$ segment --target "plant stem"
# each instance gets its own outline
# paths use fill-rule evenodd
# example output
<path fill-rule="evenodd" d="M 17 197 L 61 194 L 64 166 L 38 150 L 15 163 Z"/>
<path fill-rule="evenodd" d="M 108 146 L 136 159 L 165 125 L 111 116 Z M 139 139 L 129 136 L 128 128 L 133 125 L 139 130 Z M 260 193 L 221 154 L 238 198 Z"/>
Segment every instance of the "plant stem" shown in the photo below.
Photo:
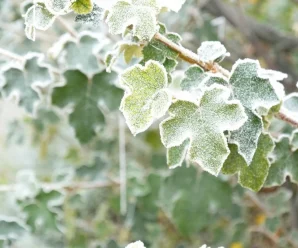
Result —
<path fill-rule="evenodd" d="M 59 190 L 63 189 L 67 191 L 73 191 L 84 190 L 95 189 L 111 187 L 120 185 L 118 181 L 110 181 L 106 182 L 75 182 L 64 184 L 66 183 L 45 183 L 41 184 L 42 188 L 46 189 L 47 190 Z M 0 192 L 9 192 L 18 190 L 18 186 L 15 184 L 11 184 L 13 185 L 4 185 L 0 186 Z"/>
<path fill-rule="evenodd" d="M 24 58 L 21 56 L 17 54 L 11 52 L 2 48 L 0 48 L 0 55 L 1 55 L 10 59 L 15 60 L 16 60 L 22 63 L 23 61 L 24 63 Z"/>
<path fill-rule="evenodd" d="M 78 38 L 79 35 L 78 34 L 63 18 L 59 17 L 57 17 L 56 20 L 58 20 L 63 28 L 72 36 L 75 38 Z"/>
<path fill-rule="evenodd" d="M 205 63 L 201 61 L 197 54 L 187 49 L 182 46 L 176 44 L 161 34 L 157 32 L 153 38 L 161 42 L 179 54 L 179 58 L 191 64 L 195 64 L 198 65 L 204 69 L 204 70 L 222 74 L 225 78 L 230 78 L 230 72 L 219 65 L 220 64 L 214 63 Z M 287 114 L 284 110 L 280 110 L 280 111 L 277 115 L 276 113 L 276 118 L 277 118 L 288 123 L 294 127 L 298 128 L 298 120 L 296 120 L 288 115 Z"/>

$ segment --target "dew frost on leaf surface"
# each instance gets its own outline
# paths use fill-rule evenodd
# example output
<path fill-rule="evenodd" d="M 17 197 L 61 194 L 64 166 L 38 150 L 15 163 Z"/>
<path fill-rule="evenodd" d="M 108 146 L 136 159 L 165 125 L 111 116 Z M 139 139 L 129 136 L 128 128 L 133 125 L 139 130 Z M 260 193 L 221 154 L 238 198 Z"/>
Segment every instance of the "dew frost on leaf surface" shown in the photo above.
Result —
<path fill-rule="evenodd" d="M 23 223 L 18 219 L 13 217 L 1 216 L 0 217 L 0 240 L 12 240 L 20 238 L 20 237 L 26 233 L 27 229 Z"/>
<path fill-rule="evenodd" d="M 126 70 L 120 77 L 120 84 L 127 90 L 122 101 L 120 109 L 123 113 L 126 119 L 127 124 L 133 134 L 135 135 L 146 130 L 152 124 L 154 120 L 163 116 L 166 112 L 171 103 L 171 97 L 167 91 L 166 88 L 168 84 L 166 70 L 162 65 L 154 61 L 148 61 L 144 67 L 140 65 L 136 65 Z"/>
<path fill-rule="evenodd" d="M 233 174 L 238 173 L 238 180 L 240 185 L 255 191 L 259 191 L 262 187 L 268 175 L 270 164 L 268 157 L 273 150 L 274 146 L 274 143 L 269 134 L 261 134 L 258 143 L 258 148 L 249 167 L 246 162 L 243 158 L 238 152 L 238 147 L 234 144 L 230 144 L 229 147 L 231 152 L 224 164 L 222 171 L 225 174 Z"/>
<path fill-rule="evenodd" d="M 144 244 L 142 243 L 144 242 L 138 241 L 135 242 L 130 244 L 125 247 L 126 248 L 145 248 Z"/>
<path fill-rule="evenodd" d="M 40 100 L 41 96 L 40 92 L 39 87 L 44 87 L 50 84 L 53 80 L 50 73 L 48 66 L 42 64 L 43 55 L 38 54 L 28 54 L 25 58 L 25 62 L 23 68 L 15 67 L 11 67 L 6 69 L 3 73 L 3 85 L 2 91 L 5 96 L 9 97 L 16 96 L 20 106 L 24 107 L 29 113 L 34 113 L 36 106 Z"/>
<path fill-rule="evenodd" d="M 239 149 L 238 150 L 248 164 L 250 164 L 257 149 L 257 143 L 263 129 L 263 123 L 259 111 L 262 110 L 262 114 L 264 114 L 270 110 L 270 108 L 279 104 L 280 100 L 276 92 L 269 79 L 264 79 L 258 76 L 260 67 L 258 62 L 254 60 L 246 59 L 237 61 L 232 70 L 232 74 L 229 82 L 232 88 L 234 98 L 240 100 L 244 107 L 248 120 L 240 129 L 231 133 L 231 138 L 230 142 L 238 145 Z"/>
<path fill-rule="evenodd" d="M 99 26 L 103 19 L 104 11 L 105 13 L 104 9 L 100 8 L 98 5 L 94 4 L 92 12 L 91 12 L 87 14 L 81 14 L 76 16 L 75 21 L 81 23 L 86 24 L 90 24 L 96 27 L 97 26 Z"/>
<path fill-rule="evenodd" d="M 298 93 L 294 92 L 296 93 L 292 93 L 285 97 L 285 98 L 282 105 L 282 109 L 290 116 L 298 121 Z"/>
<path fill-rule="evenodd" d="M 236 130 L 242 126 L 247 119 L 242 106 L 238 100 L 229 101 L 230 93 L 229 89 L 220 85 L 213 85 L 204 91 L 203 95 L 198 103 L 179 100 L 173 103 L 169 110 L 170 117 L 160 124 L 162 143 L 168 148 L 179 146 L 186 140 L 190 139 L 188 151 L 188 157 L 193 161 L 200 165 L 203 169 L 214 175 L 218 175 L 222 167 L 224 162 L 230 153 L 224 131 L 229 131 Z"/>
<path fill-rule="evenodd" d="M 71 5 L 71 1 L 69 0 L 45 0 L 44 2 L 46 7 L 49 11 L 55 15 L 59 15 L 66 14 L 68 13 Z"/>
<path fill-rule="evenodd" d="M 50 12 L 44 5 L 45 4 L 36 4 L 34 5 L 28 9 L 24 17 L 25 19 L 25 26 L 26 24 L 25 32 L 28 38 L 34 41 L 35 39 L 35 29 L 42 30 L 47 30 L 53 23 L 55 19 L 55 15 Z"/>
<path fill-rule="evenodd" d="M 227 51 L 224 45 L 223 45 L 218 41 L 205 41 L 204 43 L 203 41 L 197 52 L 199 59 L 203 62 L 208 63 L 213 62 L 219 60 L 221 60 L 227 56 L 231 55 L 227 52 Z"/>
<path fill-rule="evenodd" d="M 118 1 L 110 10 L 107 19 L 107 23 L 109 27 L 110 33 L 115 34 L 123 34 L 128 26 L 133 25 L 133 35 L 137 37 L 142 40 L 151 40 L 151 39 L 157 31 L 157 23 L 156 16 L 159 11 L 158 5 L 155 0 L 126 0 Z"/>
<path fill-rule="evenodd" d="M 298 150 L 296 144 L 298 137 L 298 133 L 294 132 L 291 137 L 287 135 L 282 135 L 276 142 L 276 146 L 272 155 L 273 159 L 265 185 L 265 186 L 270 187 L 282 185 L 286 180 L 287 175 L 290 178 L 291 182 L 298 183 Z"/>
<path fill-rule="evenodd" d="M 104 65 L 100 64 L 97 56 L 102 47 L 103 42 L 100 38 L 93 34 L 89 33 L 82 33 L 78 39 L 79 40 L 74 40 L 72 37 L 68 36 L 65 38 L 63 37 L 61 41 L 58 48 L 61 51 L 54 51 L 58 57 L 58 61 L 62 68 L 68 70 L 78 69 L 79 70 L 87 75 L 91 78 L 95 74 L 104 70 Z"/>
<path fill-rule="evenodd" d="M 64 76 L 66 81 L 65 86 L 53 88 L 52 103 L 60 107 L 64 107 L 68 105 L 72 105 L 73 109 L 69 117 L 69 121 L 71 125 L 75 130 L 76 136 L 81 143 L 86 143 L 96 136 L 96 128 L 103 125 L 105 120 L 103 113 L 99 108 L 100 100 L 104 102 L 102 103 L 110 110 L 115 110 L 120 105 L 120 101 L 122 94 L 122 90 L 113 85 L 116 79 L 116 74 L 112 73 L 102 72 L 93 76 L 90 80 L 86 75 L 79 71 L 75 70 L 65 71 Z"/>

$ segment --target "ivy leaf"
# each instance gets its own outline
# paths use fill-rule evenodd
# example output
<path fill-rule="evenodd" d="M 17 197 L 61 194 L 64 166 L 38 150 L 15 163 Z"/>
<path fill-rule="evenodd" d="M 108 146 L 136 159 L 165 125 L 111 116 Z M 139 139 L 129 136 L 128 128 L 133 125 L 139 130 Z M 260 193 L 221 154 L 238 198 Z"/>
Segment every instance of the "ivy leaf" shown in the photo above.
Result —
<path fill-rule="evenodd" d="M 292 93 L 285 97 L 284 101 L 282 105 L 282 109 L 288 113 L 288 115 L 298 120 L 298 93 L 294 92 L 296 93 Z"/>
<path fill-rule="evenodd" d="M 258 148 L 255 153 L 252 162 L 249 167 L 243 158 L 238 152 L 238 147 L 234 144 L 230 144 L 229 147 L 231 152 L 224 164 L 222 171 L 225 174 L 232 174 L 239 173 L 238 180 L 241 186 L 248 188 L 255 191 L 259 191 L 263 186 L 268 175 L 269 167 L 270 167 L 270 163 L 268 159 L 269 154 L 273 151 L 274 143 L 271 138 L 269 134 L 262 134 L 259 139 L 258 144 Z"/>
<path fill-rule="evenodd" d="M 49 67 L 42 63 L 43 56 L 39 54 L 28 54 L 25 58 L 25 62 L 23 67 L 11 67 L 6 69 L 3 73 L 4 87 L 3 85 L 2 91 L 5 96 L 9 97 L 16 96 L 18 100 L 20 106 L 24 107 L 29 113 L 34 113 L 36 105 L 40 102 L 41 95 L 39 87 L 44 87 L 48 85 L 52 82 L 52 78 L 49 69 Z"/>
<path fill-rule="evenodd" d="M 132 42 L 124 42 L 120 44 L 118 50 L 119 48 L 119 54 L 123 53 L 124 55 L 124 59 L 127 64 L 129 64 L 131 61 L 133 57 L 140 58 L 142 57 L 142 50 L 143 50 L 140 44 Z"/>
<path fill-rule="evenodd" d="M 202 42 L 202 43 L 198 50 L 198 56 L 202 62 L 209 63 L 211 63 L 215 61 L 219 61 L 223 60 L 226 56 L 230 56 L 230 55 L 227 51 L 224 45 L 223 45 L 218 41 L 205 41 L 207 42 Z"/>
<path fill-rule="evenodd" d="M 286 177 L 290 177 L 291 182 L 298 183 L 298 151 L 295 146 L 293 148 L 292 142 L 297 139 L 298 132 L 295 132 L 291 137 L 284 135 L 279 138 L 276 142 L 276 146 L 273 153 L 272 158 L 273 156 L 273 162 L 270 168 L 268 176 L 265 185 L 266 187 L 270 187 L 282 185 L 286 181 Z"/>
<path fill-rule="evenodd" d="M 130 25 L 134 26 L 133 27 L 133 36 L 137 37 L 141 40 L 151 40 L 154 35 L 157 31 L 157 23 L 156 16 L 159 11 L 158 6 L 155 0 L 134 0 L 128 1 L 122 0 L 124 1 L 118 1 L 110 10 L 109 14 L 107 18 L 107 23 L 109 27 L 110 33 L 115 34 L 123 34 Z"/>
<path fill-rule="evenodd" d="M 190 141 L 188 140 L 186 140 L 179 146 L 172 147 L 167 150 L 167 162 L 169 167 L 171 168 L 175 168 L 181 166 L 186 156 Z"/>
<path fill-rule="evenodd" d="M 91 12 L 93 8 L 93 5 L 92 0 L 74 0 L 76 1 L 72 3 L 71 7 L 74 12 L 78 14 L 87 14 Z"/>
<path fill-rule="evenodd" d="M 76 136 L 81 143 L 88 143 L 96 134 L 96 127 L 104 125 L 104 116 L 99 108 L 99 104 L 103 105 L 104 103 L 110 110 L 114 110 L 119 106 L 122 93 L 123 91 L 113 85 L 117 76 L 115 73 L 110 73 L 104 72 L 97 74 L 91 79 L 90 79 L 80 71 L 71 70 L 65 72 L 64 75 L 66 82 L 64 86 L 54 88 L 52 96 L 52 103 L 57 106 L 62 107 L 72 104 L 73 106 L 73 110 L 69 117 L 70 124 L 75 130 Z"/>
<path fill-rule="evenodd" d="M 57 231 L 60 229 L 59 224 L 60 216 L 61 214 L 59 208 L 62 206 L 64 198 L 63 194 L 57 191 L 52 191 L 46 192 L 42 190 L 35 196 L 34 201 L 28 200 L 30 201 L 19 202 L 22 209 L 26 216 L 27 225 L 29 225 L 34 233 L 43 233 L 46 231 L 50 231 L 54 230 Z"/>
<path fill-rule="evenodd" d="M 269 79 L 264 79 L 259 76 L 259 71 L 260 67 L 258 61 L 246 59 L 244 60 L 240 60 L 233 66 L 231 78 L 229 82 L 232 88 L 234 97 L 235 99 L 239 99 L 243 105 L 248 119 L 246 123 L 238 130 L 231 133 L 231 138 L 230 142 L 238 145 L 239 149 L 238 151 L 243 157 L 248 165 L 251 163 L 257 147 L 258 140 L 263 130 L 263 124 L 261 115 L 266 115 L 271 108 L 279 104 L 280 100 Z"/>
<path fill-rule="evenodd" d="M 71 1 L 69 0 L 45 0 L 45 5 L 48 10 L 53 14 L 56 15 L 60 15 L 67 14 L 69 12 L 71 5 Z"/>
<path fill-rule="evenodd" d="M 19 239 L 27 230 L 27 228 L 21 222 L 19 219 L 10 217 L 6 217 L 2 216 L 1 218 L 0 216 L 0 240 L 12 240 Z"/>
<path fill-rule="evenodd" d="M 100 25 L 100 24 L 103 19 L 104 11 L 105 13 L 104 9 L 100 8 L 98 5 L 94 4 L 92 12 L 88 13 L 89 14 L 84 14 L 78 15 L 76 16 L 75 21 L 81 23 L 86 24 L 90 24 L 96 27 Z"/>
<path fill-rule="evenodd" d="M 127 90 L 122 101 L 120 109 L 123 113 L 126 119 L 126 121 L 132 133 L 135 135 L 146 130 L 151 125 L 154 120 L 163 116 L 168 109 L 171 103 L 171 97 L 166 89 L 168 82 L 165 68 L 157 62 L 153 61 L 148 61 L 144 67 L 140 65 L 136 65 L 128 69 L 121 75 L 120 80 L 121 85 Z"/>
<path fill-rule="evenodd" d="M 44 4 L 38 4 L 34 5 L 28 9 L 24 17 L 25 19 L 25 24 L 26 26 L 25 31 L 27 38 L 31 39 L 31 40 L 35 41 L 35 29 L 42 30 L 47 30 L 53 23 L 55 19 L 55 15 L 54 15 L 46 8 Z"/>
<path fill-rule="evenodd" d="M 198 103 L 179 100 L 172 104 L 169 110 L 170 117 L 161 123 L 161 138 L 164 145 L 168 148 L 179 146 L 186 140 L 190 138 L 190 143 L 188 151 L 188 157 L 193 161 L 197 163 L 205 170 L 214 175 L 218 175 L 222 167 L 224 162 L 230 153 L 228 147 L 226 138 L 223 131 L 230 131 L 235 130 L 241 127 L 247 119 L 242 106 L 238 100 L 229 101 L 230 92 L 228 88 L 220 85 L 214 85 L 206 89 L 202 97 Z"/>
<path fill-rule="evenodd" d="M 58 55 L 58 60 L 61 67 L 67 70 L 75 70 L 75 69 L 79 70 L 87 75 L 91 78 L 95 74 L 104 70 L 104 65 L 100 64 L 97 56 L 102 47 L 102 41 L 96 36 L 88 32 L 89 33 L 82 33 L 77 41 L 70 37 L 67 39 L 62 38 L 60 42 L 62 43 L 60 46 L 59 51 L 55 51 Z M 54 49 L 55 47 L 51 48 Z"/>

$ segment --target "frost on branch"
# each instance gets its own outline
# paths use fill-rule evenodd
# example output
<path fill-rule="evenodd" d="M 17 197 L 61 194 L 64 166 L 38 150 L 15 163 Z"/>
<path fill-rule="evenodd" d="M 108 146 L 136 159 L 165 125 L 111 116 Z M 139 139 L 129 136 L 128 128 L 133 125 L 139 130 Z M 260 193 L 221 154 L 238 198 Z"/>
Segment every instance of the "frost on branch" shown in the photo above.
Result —
<path fill-rule="evenodd" d="M 25 31 L 27 38 L 32 40 L 34 41 L 36 37 L 36 30 L 34 29 L 43 30 L 47 30 L 53 23 L 55 19 L 55 15 L 50 12 L 45 6 L 44 4 L 38 3 L 29 8 L 24 17 L 25 19 L 25 24 L 26 26 Z"/>
<path fill-rule="evenodd" d="M 169 110 L 170 117 L 160 124 L 162 143 L 168 148 L 180 146 L 185 140 L 190 139 L 189 147 L 187 152 L 190 159 L 198 164 L 205 170 L 214 175 L 218 175 L 222 167 L 224 162 L 230 153 L 224 131 L 229 131 L 236 130 L 242 126 L 247 119 L 242 106 L 238 100 L 229 101 L 230 93 L 229 89 L 220 85 L 214 85 L 206 89 L 202 97 L 198 103 L 179 100 L 172 104 Z"/>
<path fill-rule="evenodd" d="M 133 35 L 137 37 L 141 40 L 151 40 L 151 39 L 157 31 L 157 23 L 156 16 L 159 12 L 158 5 L 155 0 L 124 0 L 122 1 L 118 1 L 110 10 L 109 14 L 107 18 L 107 22 L 109 29 L 112 34 L 123 34 L 127 28 L 131 25 L 133 26 Z"/>
<path fill-rule="evenodd" d="M 69 36 L 65 38 L 63 37 L 59 42 L 54 45 L 52 49 L 52 53 L 57 57 L 61 68 L 68 70 L 79 70 L 87 75 L 91 78 L 95 74 L 100 72 L 104 70 L 104 65 L 99 63 L 98 54 L 102 47 L 104 43 L 100 38 L 93 34 L 89 33 L 82 33 L 77 40 Z"/>
<path fill-rule="evenodd" d="M 20 106 L 24 107 L 29 113 L 34 113 L 36 105 L 39 103 L 41 96 L 40 88 L 48 86 L 52 82 L 52 78 L 48 67 L 42 63 L 43 56 L 39 54 L 28 54 L 25 58 L 25 62 L 23 68 L 15 67 L 11 67 L 6 69 L 3 73 L 3 80 L 5 81 L 0 84 L 5 86 L 3 86 L 2 91 L 6 97 L 16 97 L 18 101 Z"/>
<path fill-rule="evenodd" d="M 255 191 L 259 191 L 262 187 L 268 175 L 269 167 L 270 167 L 270 163 L 268 159 L 269 154 L 273 151 L 274 143 L 271 138 L 269 134 L 261 134 L 258 143 L 258 148 L 249 167 L 246 162 L 240 154 L 239 156 L 237 144 L 230 144 L 229 147 L 231 152 L 224 164 L 222 171 L 225 174 L 233 174 L 238 173 L 238 180 L 240 185 Z"/>
<path fill-rule="evenodd" d="M 115 110 L 119 106 L 122 93 L 123 91 L 113 85 L 116 79 L 116 74 L 103 72 L 97 74 L 90 79 L 86 75 L 79 71 L 75 70 L 65 71 L 64 76 L 66 81 L 64 86 L 54 88 L 52 96 L 52 102 L 53 104 L 62 108 L 68 105 L 71 105 L 73 109 L 69 117 L 69 121 L 71 125 L 75 130 L 76 136 L 81 143 L 86 143 L 96 136 L 96 128 L 99 126 L 103 126 L 105 118 L 102 112 L 99 108 L 99 105 L 106 107 L 110 110 Z"/>
<path fill-rule="evenodd" d="M 198 50 L 198 56 L 201 61 L 206 63 L 210 63 L 215 61 L 219 61 L 223 60 L 226 56 L 230 56 L 230 55 L 227 51 L 224 45 L 223 45 L 218 41 L 205 41 L 207 42 L 202 42 L 202 43 Z"/>
<path fill-rule="evenodd" d="M 276 146 L 273 153 L 272 158 L 273 156 L 273 162 L 270 168 L 268 176 L 266 181 L 265 186 L 270 187 L 282 185 L 286 180 L 287 175 L 290 178 L 291 182 L 298 183 L 298 152 L 297 145 L 298 133 L 294 132 L 291 137 L 286 135 L 282 135 L 276 142 Z"/>
<path fill-rule="evenodd" d="M 263 123 L 260 115 L 268 114 L 268 112 L 272 107 L 277 105 L 281 102 L 276 92 L 269 79 L 265 79 L 259 76 L 260 65 L 257 61 L 247 59 L 245 60 L 239 60 L 233 67 L 232 74 L 229 82 L 232 88 L 234 98 L 240 100 L 244 107 L 248 120 L 239 130 L 232 132 L 230 142 L 238 145 L 238 151 L 243 157 L 248 165 L 252 162 L 253 157 L 257 149 L 258 140 L 263 130 Z"/>
<path fill-rule="evenodd" d="M 162 65 L 154 61 L 148 61 L 144 67 L 139 65 L 134 66 L 125 71 L 120 78 L 120 83 L 127 90 L 121 104 L 120 108 L 124 115 L 128 126 L 133 134 L 135 135 L 146 130 L 151 125 L 154 120 L 163 116 L 168 109 L 171 103 L 171 97 L 167 91 L 166 88 L 168 84 L 166 70 Z"/>

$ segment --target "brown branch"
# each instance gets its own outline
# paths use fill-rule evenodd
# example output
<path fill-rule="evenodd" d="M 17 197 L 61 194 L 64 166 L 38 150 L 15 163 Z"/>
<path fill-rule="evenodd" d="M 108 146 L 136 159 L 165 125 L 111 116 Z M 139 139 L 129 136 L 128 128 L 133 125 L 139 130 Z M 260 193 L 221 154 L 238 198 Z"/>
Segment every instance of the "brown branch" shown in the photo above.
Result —
<path fill-rule="evenodd" d="M 154 37 L 157 40 L 161 42 L 170 48 L 178 53 L 180 58 L 185 61 L 191 64 L 195 64 L 198 65 L 207 71 L 211 71 L 215 73 L 217 72 L 220 73 L 227 78 L 229 78 L 229 72 L 225 69 L 220 66 L 216 63 L 205 63 L 200 60 L 198 56 L 198 55 L 187 49 L 183 47 L 176 44 L 158 32 Z"/>
<path fill-rule="evenodd" d="M 219 65 L 220 64 L 214 63 L 208 63 L 208 64 L 201 61 L 197 54 L 187 49 L 182 46 L 176 44 L 158 32 L 154 37 L 157 40 L 161 42 L 179 54 L 179 58 L 191 64 L 195 64 L 201 66 L 204 70 L 222 74 L 225 78 L 230 78 L 230 72 Z M 296 120 L 292 118 L 285 113 L 286 112 L 282 110 L 276 115 L 276 119 L 277 118 L 284 121 L 288 123 L 294 127 L 298 128 L 298 120 Z"/>

